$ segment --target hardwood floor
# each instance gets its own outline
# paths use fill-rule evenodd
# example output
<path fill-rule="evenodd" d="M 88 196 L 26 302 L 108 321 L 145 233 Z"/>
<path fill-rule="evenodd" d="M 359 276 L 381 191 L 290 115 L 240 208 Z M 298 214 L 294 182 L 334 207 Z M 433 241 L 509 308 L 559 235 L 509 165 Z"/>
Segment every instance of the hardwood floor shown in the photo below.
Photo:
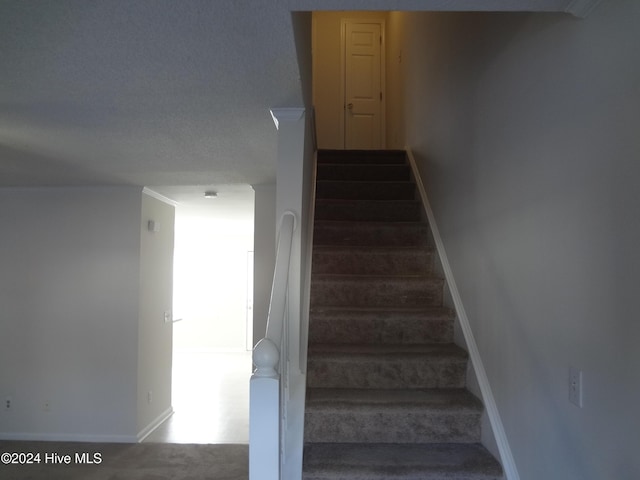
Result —
<path fill-rule="evenodd" d="M 173 381 L 173 402 L 174 414 L 146 438 L 143 442 L 176 443 L 232 443 L 247 444 L 249 437 L 249 381 L 252 367 L 251 352 L 228 353 L 210 352 L 205 353 L 178 352 L 174 353 Z"/>

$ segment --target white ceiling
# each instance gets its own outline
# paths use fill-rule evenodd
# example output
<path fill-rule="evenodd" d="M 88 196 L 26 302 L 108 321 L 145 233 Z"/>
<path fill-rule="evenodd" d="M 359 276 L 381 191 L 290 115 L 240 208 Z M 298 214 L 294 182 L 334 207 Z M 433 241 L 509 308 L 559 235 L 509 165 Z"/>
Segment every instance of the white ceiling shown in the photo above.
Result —
<path fill-rule="evenodd" d="M 219 222 L 227 222 L 232 223 L 243 222 L 249 224 L 253 227 L 254 197 L 254 190 L 248 184 L 228 184 L 226 185 L 198 186 L 164 186 L 145 190 L 152 195 L 160 193 L 162 200 L 170 199 L 176 207 L 177 215 L 183 217 L 214 218 Z M 204 191 L 213 191 L 217 193 L 217 198 L 204 198 Z"/>
<path fill-rule="evenodd" d="M 303 104 L 291 17 L 292 10 L 339 9 L 454 10 L 565 10 L 569 4 L 589 4 L 591 0 L 327 0 L 1 0 L 0 11 L 0 187 L 97 184 L 127 184 L 152 186 L 250 184 L 268 183 L 275 181 L 276 133 L 268 108 Z"/>

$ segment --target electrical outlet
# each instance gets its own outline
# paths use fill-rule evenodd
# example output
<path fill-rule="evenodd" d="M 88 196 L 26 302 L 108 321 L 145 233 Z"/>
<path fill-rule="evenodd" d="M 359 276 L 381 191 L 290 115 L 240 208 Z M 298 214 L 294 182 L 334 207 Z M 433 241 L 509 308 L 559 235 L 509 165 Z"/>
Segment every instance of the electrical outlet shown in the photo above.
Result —
<path fill-rule="evenodd" d="M 164 322 L 167 323 L 171 323 L 172 321 L 172 316 L 171 311 L 164 311 Z"/>
<path fill-rule="evenodd" d="M 149 392 L 148 390 L 147 401 L 148 399 L 148 404 L 152 404 L 153 398 L 153 394 L 151 390 Z"/>
<path fill-rule="evenodd" d="M 581 408 L 583 407 L 583 398 L 582 385 L 583 375 L 582 371 L 577 369 L 573 367 L 570 367 L 569 372 L 569 401 L 573 404 Z"/>
<path fill-rule="evenodd" d="M 6 396 L 5 399 L 4 411 L 11 411 L 13 405 L 12 404 L 12 397 L 10 396 Z"/>

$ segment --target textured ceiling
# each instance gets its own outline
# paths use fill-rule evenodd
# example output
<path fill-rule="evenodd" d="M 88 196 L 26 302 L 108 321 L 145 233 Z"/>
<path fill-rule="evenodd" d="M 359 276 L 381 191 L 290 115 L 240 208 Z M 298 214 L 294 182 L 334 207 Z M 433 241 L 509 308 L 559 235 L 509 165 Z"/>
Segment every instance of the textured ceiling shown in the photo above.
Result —
<path fill-rule="evenodd" d="M 0 58 L 2 73 L 0 80 L 0 185 L 104 183 L 126 183 L 153 185 L 207 183 L 260 183 L 274 179 L 275 132 L 268 107 L 300 103 L 300 89 L 290 13 L 284 9 L 266 8 L 266 3 L 242 1 L 86 1 L 1 1 L 0 5 Z"/>
<path fill-rule="evenodd" d="M 269 107 L 302 105 L 302 96 L 291 16 L 292 10 L 335 9 L 480 10 L 563 10 L 571 0 L 350 0 L 109 0 L 0 0 L 0 187 L 91 184 L 174 185 L 253 184 L 272 182 L 275 176 L 276 134 L 269 112 Z"/>

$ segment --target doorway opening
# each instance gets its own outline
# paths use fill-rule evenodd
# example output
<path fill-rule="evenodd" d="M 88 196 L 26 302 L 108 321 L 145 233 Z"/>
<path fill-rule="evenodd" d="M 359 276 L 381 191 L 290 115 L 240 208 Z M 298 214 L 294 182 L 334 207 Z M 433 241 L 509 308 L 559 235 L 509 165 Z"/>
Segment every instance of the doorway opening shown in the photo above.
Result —
<path fill-rule="evenodd" d="M 249 380 L 251 372 L 253 270 L 254 192 L 248 184 L 205 189 L 217 192 L 215 198 L 204 198 L 204 190 L 200 186 L 196 195 L 172 195 L 178 202 L 175 215 L 172 399 L 173 415 L 145 441 L 173 443 L 248 443 L 249 429 Z"/>

